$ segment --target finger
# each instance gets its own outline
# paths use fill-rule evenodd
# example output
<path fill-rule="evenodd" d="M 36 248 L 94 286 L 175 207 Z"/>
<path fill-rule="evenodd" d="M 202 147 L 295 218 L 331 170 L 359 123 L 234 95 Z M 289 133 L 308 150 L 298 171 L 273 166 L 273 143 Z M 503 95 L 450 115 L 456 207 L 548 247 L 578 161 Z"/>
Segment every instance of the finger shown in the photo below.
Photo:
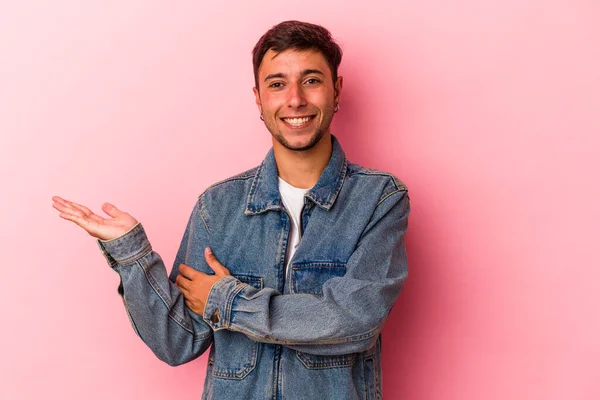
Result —
<path fill-rule="evenodd" d="M 82 211 L 87 218 L 96 222 L 100 223 L 104 222 L 104 218 L 101 217 L 92 212 L 91 210 L 84 206 L 77 203 L 71 202 L 72 206 Z"/>
<path fill-rule="evenodd" d="M 201 315 L 202 314 L 205 307 L 206 306 L 202 303 L 199 303 L 197 304 L 190 301 L 186 299 L 185 301 L 185 305 L 191 310 L 196 313 Z"/>
<path fill-rule="evenodd" d="M 68 206 L 64 205 L 63 203 L 56 202 L 51 206 L 61 212 L 69 213 L 73 210 Z"/>
<path fill-rule="evenodd" d="M 217 260 L 217 258 L 209 247 L 207 247 L 204 252 L 205 258 L 209 266 L 215 273 L 215 274 L 219 276 L 230 275 L 229 270 Z"/>
<path fill-rule="evenodd" d="M 70 203 L 68 200 L 64 199 L 59 196 L 53 196 L 52 199 L 54 202 L 62 204 L 62 205 L 70 207 Z"/>
<path fill-rule="evenodd" d="M 189 280 L 192 280 L 198 273 L 198 271 L 197 271 L 191 267 L 184 264 L 180 264 L 179 269 L 179 270 L 181 274 L 182 275 Z"/>
<path fill-rule="evenodd" d="M 75 213 L 77 213 L 77 215 L 84 216 L 88 216 L 93 213 L 88 209 L 86 207 L 74 202 L 65 199 L 61 199 L 62 201 L 61 203 L 70 209 Z"/>
<path fill-rule="evenodd" d="M 183 275 L 178 275 L 176 279 L 176 284 L 184 294 L 184 296 L 187 295 L 188 291 L 189 291 L 188 286 L 190 281 L 182 276 Z"/>
<path fill-rule="evenodd" d="M 105 213 L 114 218 L 118 217 L 119 215 L 123 213 L 124 212 L 120 210 L 115 206 L 110 203 L 105 203 L 102 205 L 102 209 Z"/>
<path fill-rule="evenodd" d="M 77 209 L 78 209 L 84 213 L 84 215 L 88 216 L 94 215 L 94 213 L 86 207 L 77 203 L 71 202 L 70 202 L 73 207 Z"/>
<path fill-rule="evenodd" d="M 193 303 L 190 301 L 186 299 L 185 300 L 185 305 L 190 309 L 191 309 L 193 312 L 195 308 Z"/>
<path fill-rule="evenodd" d="M 79 210 L 73 208 L 69 206 L 66 206 L 62 203 L 54 203 L 53 206 L 56 209 L 61 213 L 60 216 L 64 218 L 72 221 L 78 223 L 78 225 L 82 225 L 85 221 L 89 222 L 88 218 Z"/>
<path fill-rule="evenodd" d="M 65 202 L 54 202 L 53 207 L 62 212 L 65 213 L 76 215 L 82 217 L 86 215 L 80 210 L 74 207 L 70 204 Z"/>
<path fill-rule="evenodd" d="M 75 223 L 79 226 L 87 230 L 89 229 L 87 229 L 90 225 L 90 221 L 86 219 L 85 218 L 74 214 L 61 212 L 59 215 L 62 218 L 71 221 Z"/>

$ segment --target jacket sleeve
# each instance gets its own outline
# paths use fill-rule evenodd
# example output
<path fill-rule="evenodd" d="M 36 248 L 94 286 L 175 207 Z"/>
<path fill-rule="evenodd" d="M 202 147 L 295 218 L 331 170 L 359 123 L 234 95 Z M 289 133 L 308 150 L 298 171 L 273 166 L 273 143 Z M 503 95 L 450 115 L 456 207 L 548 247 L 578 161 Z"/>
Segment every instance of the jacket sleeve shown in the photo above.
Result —
<path fill-rule="evenodd" d="M 394 192 L 379 202 L 353 253 L 347 261 L 345 275 L 328 279 L 322 286 L 322 295 L 297 293 L 293 294 L 283 294 L 272 288 L 257 289 L 230 276 L 222 278 L 211 288 L 203 316 L 204 320 L 215 330 L 226 329 L 242 332 L 255 341 L 280 344 L 304 352 L 323 355 L 334 355 L 365 351 L 374 345 L 388 315 L 401 290 L 408 273 L 405 239 L 410 209 L 408 191 L 404 189 Z"/>
<path fill-rule="evenodd" d="M 213 341 L 213 330 L 201 318 L 186 307 L 183 295 L 174 282 L 179 272 L 178 267 L 182 262 L 205 273 L 209 269 L 202 254 L 198 254 L 198 250 L 208 246 L 208 233 L 201 217 L 198 200 L 189 220 L 172 268 L 171 275 L 167 276 L 166 268 L 159 254 L 153 251 L 142 224 L 139 223 L 122 236 L 108 241 L 97 240 L 98 245 L 111 267 L 120 277 L 118 292 L 121 296 L 133 327 L 135 331 L 154 353 L 158 358 L 170 365 L 175 366 L 191 361 L 204 353 Z"/>

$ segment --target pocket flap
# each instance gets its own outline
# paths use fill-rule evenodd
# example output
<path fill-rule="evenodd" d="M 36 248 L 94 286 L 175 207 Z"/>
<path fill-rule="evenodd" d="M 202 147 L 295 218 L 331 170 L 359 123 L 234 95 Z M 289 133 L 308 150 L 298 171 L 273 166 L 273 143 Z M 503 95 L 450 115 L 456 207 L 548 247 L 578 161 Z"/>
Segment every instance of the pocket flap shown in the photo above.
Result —
<path fill-rule="evenodd" d="M 292 283 L 292 288 L 295 293 L 305 293 L 322 295 L 322 285 L 328 280 L 334 277 L 344 276 L 346 272 L 345 264 L 332 262 L 312 262 L 308 263 L 303 263 L 293 264 L 291 277 Z"/>

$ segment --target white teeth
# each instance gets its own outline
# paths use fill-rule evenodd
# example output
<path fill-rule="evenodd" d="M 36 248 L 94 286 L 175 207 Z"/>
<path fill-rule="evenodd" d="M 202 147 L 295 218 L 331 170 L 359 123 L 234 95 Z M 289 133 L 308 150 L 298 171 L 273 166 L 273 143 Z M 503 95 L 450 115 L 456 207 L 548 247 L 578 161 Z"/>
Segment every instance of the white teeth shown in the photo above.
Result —
<path fill-rule="evenodd" d="M 304 124 L 310 120 L 312 118 L 310 117 L 306 117 L 302 118 L 284 118 L 285 121 L 291 125 L 296 126 L 300 126 Z"/>

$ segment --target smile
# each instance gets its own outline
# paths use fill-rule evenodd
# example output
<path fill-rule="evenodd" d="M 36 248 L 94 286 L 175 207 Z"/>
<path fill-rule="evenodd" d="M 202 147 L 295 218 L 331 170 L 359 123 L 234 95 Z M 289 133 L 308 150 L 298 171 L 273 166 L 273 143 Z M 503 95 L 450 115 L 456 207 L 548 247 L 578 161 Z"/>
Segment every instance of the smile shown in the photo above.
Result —
<path fill-rule="evenodd" d="M 305 116 L 307 117 L 293 118 L 281 118 L 286 124 L 293 128 L 301 128 L 307 126 L 310 122 L 315 116 Z"/>

